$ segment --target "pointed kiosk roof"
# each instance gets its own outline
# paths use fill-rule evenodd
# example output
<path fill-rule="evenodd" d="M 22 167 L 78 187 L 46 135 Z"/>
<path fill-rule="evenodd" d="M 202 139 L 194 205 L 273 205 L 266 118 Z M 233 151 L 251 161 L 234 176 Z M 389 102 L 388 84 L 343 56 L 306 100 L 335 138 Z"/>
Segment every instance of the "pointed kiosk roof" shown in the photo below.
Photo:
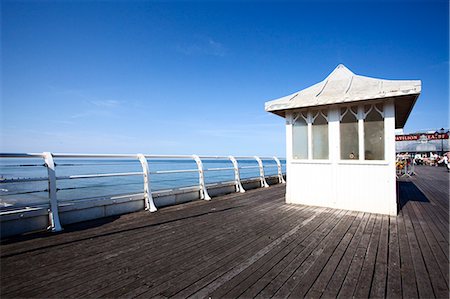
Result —
<path fill-rule="evenodd" d="M 350 103 L 359 103 L 383 99 L 394 99 L 396 119 L 396 128 L 403 128 L 410 113 L 421 91 L 421 80 L 386 80 L 356 75 L 343 65 L 339 64 L 325 80 L 293 94 L 274 100 L 265 103 L 265 110 L 284 117 L 287 110 L 330 105 Z"/>

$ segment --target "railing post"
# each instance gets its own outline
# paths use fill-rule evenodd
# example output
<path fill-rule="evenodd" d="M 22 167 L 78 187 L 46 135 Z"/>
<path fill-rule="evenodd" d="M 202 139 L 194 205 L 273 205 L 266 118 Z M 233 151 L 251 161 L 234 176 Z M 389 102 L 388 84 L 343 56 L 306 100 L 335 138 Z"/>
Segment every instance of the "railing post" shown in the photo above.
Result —
<path fill-rule="evenodd" d="M 237 160 L 232 156 L 229 156 L 229 158 L 233 165 L 235 177 L 235 182 L 236 192 L 240 192 L 244 194 L 245 190 L 242 185 L 240 180 L 240 176 L 238 164 Z"/>
<path fill-rule="evenodd" d="M 149 169 L 147 160 L 143 154 L 138 154 L 137 157 L 139 160 L 141 164 L 143 170 L 144 188 L 144 192 L 145 210 L 147 210 L 151 212 L 153 212 L 157 211 L 157 209 L 155 205 L 152 197 L 151 190 L 149 175 Z"/>
<path fill-rule="evenodd" d="M 281 164 L 279 159 L 275 156 L 273 158 L 275 161 L 277 165 L 278 173 L 279 184 L 280 183 L 285 183 L 284 177 L 283 177 Z"/>
<path fill-rule="evenodd" d="M 411 175 L 415 175 L 415 168 L 414 159 L 410 159 L 410 173 Z"/>
<path fill-rule="evenodd" d="M 265 179 L 264 172 L 263 164 L 261 160 L 258 156 L 254 156 L 255 160 L 257 161 L 259 166 L 260 176 L 261 187 L 269 187 Z"/>
<path fill-rule="evenodd" d="M 50 225 L 48 228 L 55 232 L 61 231 L 63 230 L 60 223 L 58 207 L 57 195 L 56 180 L 55 165 L 52 154 L 49 152 L 43 152 L 44 160 L 47 168 L 48 176 L 48 191 L 50 203 L 49 217 Z"/>
<path fill-rule="evenodd" d="M 203 167 L 201 159 L 196 155 L 192 155 L 192 156 L 196 163 L 198 168 L 199 174 L 199 178 L 200 196 L 201 196 L 200 199 L 209 200 L 211 199 L 207 191 L 205 184 Z"/>

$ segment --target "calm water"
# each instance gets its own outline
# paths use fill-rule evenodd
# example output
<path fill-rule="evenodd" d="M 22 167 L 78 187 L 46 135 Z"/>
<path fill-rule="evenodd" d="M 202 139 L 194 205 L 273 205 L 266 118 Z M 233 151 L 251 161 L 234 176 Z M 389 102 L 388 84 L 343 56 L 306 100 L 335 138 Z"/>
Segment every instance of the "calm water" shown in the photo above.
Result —
<path fill-rule="evenodd" d="M 14 183 L 0 183 L 0 209 L 44 203 L 48 203 L 48 193 L 47 170 L 42 159 L 0 159 L 0 175 L 2 179 L 25 178 L 43 178 L 43 181 Z M 134 176 L 57 180 L 57 195 L 59 201 L 77 200 L 92 197 L 139 193 L 143 193 L 143 180 L 142 175 Z M 143 172 L 139 160 L 112 159 L 56 159 L 56 176 L 60 177 L 72 175 L 82 175 L 131 172 Z M 163 159 L 148 159 L 150 171 L 150 182 L 152 191 L 172 189 L 198 185 L 198 172 L 158 174 L 152 172 L 170 170 L 197 170 L 197 166 L 194 160 L 173 159 L 169 160 Z M 232 163 L 228 160 L 202 159 L 206 184 L 230 181 L 234 180 L 234 170 L 207 171 L 213 168 L 233 168 Z M 259 177 L 258 163 L 254 160 L 238 160 L 239 167 L 256 167 L 240 169 L 241 179 Z M 263 160 L 265 176 L 277 174 L 276 161 L 269 160 Z M 283 173 L 285 171 L 285 161 L 281 160 Z"/>

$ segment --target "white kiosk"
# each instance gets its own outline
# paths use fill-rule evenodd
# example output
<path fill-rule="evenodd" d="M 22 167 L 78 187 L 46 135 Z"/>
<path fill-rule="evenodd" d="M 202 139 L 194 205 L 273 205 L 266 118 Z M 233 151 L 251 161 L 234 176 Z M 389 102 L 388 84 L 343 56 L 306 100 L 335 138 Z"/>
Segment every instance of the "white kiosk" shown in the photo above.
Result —
<path fill-rule="evenodd" d="M 403 127 L 421 91 L 421 80 L 384 80 L 361 76 L 353 73 L 343 65 L 339 65 L 325 80 L 303 90 L 276 100 L 266 102 L 265 110 L 286 118 L 286 165 L 287 176 L 286 203 L 293 203 L 392 215 L 397 215 L 395 152 L 395 129 Z"/>

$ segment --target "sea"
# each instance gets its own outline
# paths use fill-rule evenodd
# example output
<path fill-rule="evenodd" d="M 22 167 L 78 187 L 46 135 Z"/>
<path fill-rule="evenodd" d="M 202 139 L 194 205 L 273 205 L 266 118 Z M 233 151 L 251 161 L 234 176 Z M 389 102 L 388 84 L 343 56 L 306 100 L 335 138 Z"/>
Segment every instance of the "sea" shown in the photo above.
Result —
<path fill-rule="evenodd" d="M 97 159 L 79 158 L 75 159 L 63 158 L 55 158 L 57 182 L 57 195 L 58 201 L 73 201 L 97 197 L 107 197 L 128 194 L 143 193 L 143 175 L 71 179 L 67 179 L 67 176 L 142 172 L 141 163 L 136 159 L 121 159 L 107 158 Z M 42 159 L 34 158 L 0 158 L 0 211 L 48 203 L 48 190 L 47 169 Z M 172 190 L 199 185 L 199 177 L 197 165 L 193 159 L 147 159 L 150 171 L 150 185 L 152 191 Z M 234 181 L 234 174 L 233 165 L 230 160 L 225 159 L 202 159 L 205 181 L 206 185 L 224 182 Z M 259 170 L 257 161 L 253 159 L 237 159 L 239 165 L 240 179 L 259 178 Z M 276 175 L 278 170 L 276 163 L 273 159 L 262 159 L 265 176 Z M 285 173 L 286 160 L 280 159 L 283 173 Z M 176 171 L 181 170 L 186 172 L 157 173 L 161 171 Z M 17 182 L 18 179 L 27 179 L 27 181 Z M 217 168 L 231 168 L 226 170 L 217 170 Z"/>

